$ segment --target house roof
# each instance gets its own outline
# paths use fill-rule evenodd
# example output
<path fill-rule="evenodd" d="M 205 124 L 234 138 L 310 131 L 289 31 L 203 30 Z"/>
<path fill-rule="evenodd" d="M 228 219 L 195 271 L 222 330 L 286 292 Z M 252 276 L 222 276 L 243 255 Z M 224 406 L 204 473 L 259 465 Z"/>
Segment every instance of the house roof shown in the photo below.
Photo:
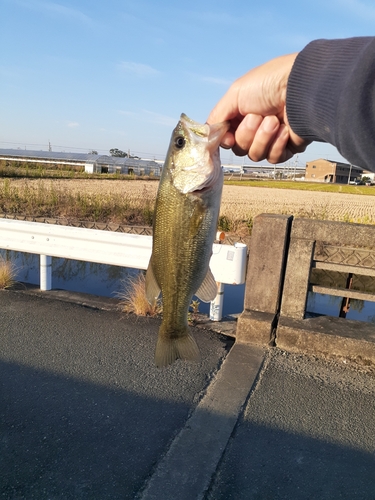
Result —
<path fill-rule="evenodd" d="M 99 155 L 92 155 L 85 153 L 81 153 L 42 151 L 31 150 L 15 149 L 0 149 L 0 157 L 28 158 L 34 159 L 53 160 L 69 160 L 85 162 L 90 157 L 96 157 Z"/>

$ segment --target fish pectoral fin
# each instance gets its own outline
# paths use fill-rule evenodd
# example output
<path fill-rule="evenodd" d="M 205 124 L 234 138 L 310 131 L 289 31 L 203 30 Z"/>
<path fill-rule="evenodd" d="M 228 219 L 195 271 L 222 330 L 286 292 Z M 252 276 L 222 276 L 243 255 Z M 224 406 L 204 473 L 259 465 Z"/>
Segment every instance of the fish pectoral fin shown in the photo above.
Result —
<path fill-rule="evenodd" d="M 155 277 L 152 266 L 151 261 L 150 262 L 146 272 L 145 285 L 145 287 L 146 297 L 149 303 L 152 304 L 157 300 L 160 294 L 161 290 L 161 289 Z"/>
<path fill-rule="evenodd" d="M 198 290 L 195 294 L 198 298 L 204 302 L 210 302 L 216 297 L 217 293 L 217 284 L 211 271 L 209 268 L 205 278 L 202 283 Z"/>

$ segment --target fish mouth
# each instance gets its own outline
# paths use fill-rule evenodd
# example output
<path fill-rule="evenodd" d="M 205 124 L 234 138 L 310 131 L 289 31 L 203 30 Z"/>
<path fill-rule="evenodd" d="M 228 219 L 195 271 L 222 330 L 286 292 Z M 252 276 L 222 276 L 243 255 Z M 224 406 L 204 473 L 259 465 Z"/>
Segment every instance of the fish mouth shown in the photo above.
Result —
<path fill-rule="evenodd" d="M 211 189 L 212 185 L 216 184 L 214 179 L 211 179 L 209 184 L 204 186 L 205 187 L 200 187 L 191 191 L 192 194 L 199 195 L 203 194 Z"/>
<path fill-rule="evenodd" d="M 202 124 L 193 120 L 189 118 L 186 114 L 182 113 L 179 119 L 189 132 L 193 134 L 198 138 L 207 143 L 207 147 L 210 152 L 215 151 L 220 145 L 221 140 L 225 134 L 229 129 L 230 125 L 229 121 L 214 124 L 210 124 L 206 123 Z"/>
<path fill-rule="evenodd" d="M 184 137 L 185 147 L 177 148 L 177 160 L 172 171 L 172 181 L 175 187 L 183 194 L 193 193 L 198 196 L 213 188 L 222 181 L 222 171 L 219 150 L 220 143 L 223 137 L 229 128 L 229 121 L 211 125 L 206 123 L 202 124 L 191 119 L 186 114 L 182 113 L 178 124 L 174 132 L 175 135 Z"/>

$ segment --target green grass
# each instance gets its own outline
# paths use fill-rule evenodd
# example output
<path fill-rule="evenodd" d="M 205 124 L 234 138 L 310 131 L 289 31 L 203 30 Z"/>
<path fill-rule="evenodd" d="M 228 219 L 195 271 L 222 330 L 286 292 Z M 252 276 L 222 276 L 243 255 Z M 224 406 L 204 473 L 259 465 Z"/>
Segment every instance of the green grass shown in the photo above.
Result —
<path fill-rule="evenodd" d="M 254 187 L 263 187 L 279 189 L 286 189 L 303 190 L 350 194 L 375 196 L 375 186 L 359 186 L 344 184 L 316 183 L 301 181 L 291 181 L 269 180 L 260 180 L 256 179 L 252 180 L 247 179 L 245 180 L 228 180 L 224 182 L 227 185 L 245 186 Z"/>

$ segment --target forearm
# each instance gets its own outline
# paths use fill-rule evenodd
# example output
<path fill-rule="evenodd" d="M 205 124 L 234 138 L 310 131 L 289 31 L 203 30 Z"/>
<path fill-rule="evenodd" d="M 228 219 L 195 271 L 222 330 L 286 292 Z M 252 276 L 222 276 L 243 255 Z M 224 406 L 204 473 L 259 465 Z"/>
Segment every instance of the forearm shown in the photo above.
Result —
<path fill-rule="evenodd" d="M 292 130 L 299 136 L 307 140 L 332 143 L 347 160 L 359 166 L 375 171 L 375 37 L 363 37 L 342 40 L 316 40 L 305 47 L 297 57 L 288 81 L 286 105 L 287 117 Z"/>

